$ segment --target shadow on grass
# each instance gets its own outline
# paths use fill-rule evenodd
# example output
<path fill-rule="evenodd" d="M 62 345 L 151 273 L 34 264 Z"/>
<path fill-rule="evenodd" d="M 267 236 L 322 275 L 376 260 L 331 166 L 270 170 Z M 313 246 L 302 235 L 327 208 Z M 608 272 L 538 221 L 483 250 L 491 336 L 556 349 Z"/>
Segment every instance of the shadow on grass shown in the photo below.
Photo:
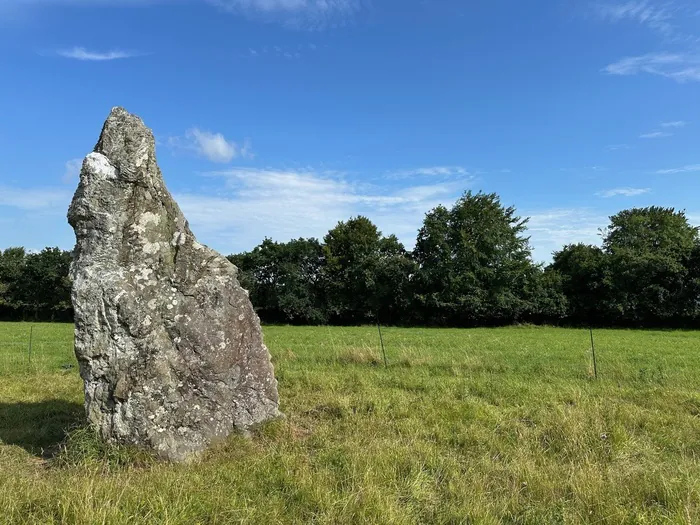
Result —
<path fill-rule="evenodd" d="M 85 423 L 85 413 L 82 404 L 57 399 L 33 403 L 0 403 L 0 443 L 19 446 L 31 453 L 40 457 L 49 457 L 55 454 L 66 437 L 67 432 Z"/>

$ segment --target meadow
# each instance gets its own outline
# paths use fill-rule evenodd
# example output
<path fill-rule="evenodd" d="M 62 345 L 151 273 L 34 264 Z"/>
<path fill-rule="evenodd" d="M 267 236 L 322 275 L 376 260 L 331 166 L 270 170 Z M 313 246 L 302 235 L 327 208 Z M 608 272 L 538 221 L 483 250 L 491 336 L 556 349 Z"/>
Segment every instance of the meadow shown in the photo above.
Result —
<path fill-rule="evenodd" d="M 265 326 L 264 331 L 276 368 L 285 419 L 267 425 L 250 439 L 235 436 L 187 466 L 158 463 L 139 451 L 102 445 L 85 426 L 82 405 L 82 384 L 72 352 L 72 325 L 33 325 L 31 361 L 29 360 L 29 324 L 1 323 L 0 328 L 0 523 L 263 524 L 310 523 L 338 524 L 499 523 L 535 524 L 564 523 L 628 524 L 700 522 L 700 332 L 595 330 L 599 379 L 594 378 L 587 330 L 531 327 L 462 330 L 384 328 L 388 367 L 384 366 L 376 327 L 342 328 Z"/>

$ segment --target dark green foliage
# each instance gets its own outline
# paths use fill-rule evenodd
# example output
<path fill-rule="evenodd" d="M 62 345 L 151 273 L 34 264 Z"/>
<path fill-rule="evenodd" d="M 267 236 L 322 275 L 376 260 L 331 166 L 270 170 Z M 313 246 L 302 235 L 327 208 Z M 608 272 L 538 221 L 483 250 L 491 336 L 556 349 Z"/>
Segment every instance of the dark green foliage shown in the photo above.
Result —
<path fill-rule="evenodd" d="M 250 252 L 228 256 L 239 269 L 240 284 L 250 291 L 250 297 L 263 322 L 311 325 L 377 323 L 393 325 L 476 326 L 524 323 L 570 324 L 579 326 L 700 327 L 700 236 L 684 214 L 671 208 L 654 207 L 625 210 L 611 217 L 600 247 L 571 243 L 553 254 L 553 261 L 546 269 L 532 262 L 526 220 L 517 216 L 515 208 L 503 206 L 496 194 L 466 192 L 452 207 L 438 206 L 426 214 L 413 251 L 409 253 L 394 235 L 384 236 L 368 218 L 359 216 L 337 224 L 323 239 L 297 239 L 282 244 L 268 239 Z M 30 255 L 21 247 L 0 251 L 0 318 L 31 320 L 71 320 L 69 275 L 70 253 L 52 247 Z"/>
<path fill-rule="evenodd" d="M 700 245 L 697 228 L 691 226 L 683 212 L 677 212 L 671 208 L 650 207 L 638 209 L 625 210 L 612 217 L 603 244 L 610 261 L 614 291 L 622 323 L 635 326 L 645 326 L 651 324 L 687 324 L 697 317 L 697 289 L 690 280 L 689 265 L 695 251 Z"/>
<path fill-rule="evenodd" d="M 502 207 L 498 195 L 468 192 L 449 210 L 441 206 L 428 213 L 417 239 L 414 257 L 419 266 L 416 282 L 417 302 L 424 313 L 423 323 L 463 326 L 490 324 L 503 324 L 523 320 L 530 311 L 537 310 L 527 301 L 527 289 L 536 286 L 533 282 L 539 279 L 538 270 L 532 263 L 528 238 L 523 235 L 527 220 L 516 216 L 514 207 Z"/>
<path fill-rule="evenodd" d="M 570 245 L 555 254 L 551 270 L 562 275 L 563 289 L 569 301 L 569 320 L 578 324 L 639 326 L 676 326 L 697 324 L 700 317 L 699 301 L 700 285 L 697 261 L 700 248 L 698 229 L 690 225 L 684 213 L 671 208 L 650 207 L 625 210 L 611 217 L 609 227 L 604 231 L 603 248 L 581 245 Z"/>
<path fill-rule="evenodd" d="M 528 310 L 525 318 L 528 322 L 558 324 L 567 317 L 569 309 L 569 302 L 564 292 L 562 277 L 559 273 L 551 271 L 544 271 L 540 268 L 536 268 L 531 274 L 525 286 L 524 297 L 528 305 Z"/>
<path fill-rule="evenodd" d="M 0 317 L 10 319 L 62 321 L 70 320 L 72 316 L 72 308 L 70 298 L 70 283 L 68 275 L 71 259 L 71 253 L 57 248 L 46 248 L 38 253 L 26 253 L 24 248 L 9 248 L 0 253 Z"/>
<path fill-rule="evenodd" d="M 554 253 L 553 262 L 546 272 L 558 276 L 561 281 L 562 290 L 568 302 L 568 319 L 576 325 L 603 325 L 610 324 L 620 317 L 619 305 L 615 302 L 610 263 L 609 259 L 603 250 L 597 247 L 583 244 L 566 245 L 562 250 Z"/>
<path fill-rule="evenodd" d="M 610 218 L 610 225 L 607 229 L 603 241 L 604 250 L 608 253 L 618 253 L 624 251 L 631 253 L 641 254 L 654 252 L 679 257 L 687 254 L 698 246 L 698 228 L 690 226 L 684 212 L 677 212 L 673 208 L 650 207 L 646 208 L 635 208 L 622 211 Z"/>
<path fill-rule="evenodd" d="M 360 216 L 340 223 L 325 236 L 324 252 L 326 256 L 326 263 L 322 275 L 327 297 L 329 319 L 334 322 L 345 324 L 357 324 L 375 321 L 378 317 L 387 321 L 392 318 L 398 322 L 403 311 L 408 307 L 409 287 L 409 280 L 414 268 L 403 246 L 394 235 L 385 238 L 369 219 Z"/>
<path fill-rule="evenodd" d="M 323 296 L 324 291 L 321 281 L 321 269 L 324 263 L 324 253 L 321 244 L 315 239 L 299 239 L 284 243 L 277 243 L 265 238 L 262 244 L 250 252 L 228 257 L 239 269 L 239 278 L 242 286 L 250 291 L 250 298 L 262 318 L 270 322 L 286 322 L 296 324 L 324 324 L 327 320 Z"/>
<path fill-rule="evenodd" d="M 26 253 L 24 248 L 17 247 L 13 248 L 8 248 L 0 252 L 0 315 L 3 317 L 15 317 L 21 311 L 20 296 L 21 292 L 20 287 L 20 282 L 26 262 Z"/>

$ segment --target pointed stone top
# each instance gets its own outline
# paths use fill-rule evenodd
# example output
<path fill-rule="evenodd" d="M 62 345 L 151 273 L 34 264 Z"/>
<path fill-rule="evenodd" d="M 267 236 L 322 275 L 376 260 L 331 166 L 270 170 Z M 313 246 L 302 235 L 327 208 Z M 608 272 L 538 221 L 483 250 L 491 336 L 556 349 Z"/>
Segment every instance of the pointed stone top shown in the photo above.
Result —
<path fill-rule="evenodd" d="M 122 107 L 114 107 L 105 122 L 99 139 L 95 147 L 94 151 L 105 156 L 123 178 L 130 180 L 139 180 L 151 162 L 155 165 L 155 140 L 151 131 L 138 116 L 131 114 Z"/>

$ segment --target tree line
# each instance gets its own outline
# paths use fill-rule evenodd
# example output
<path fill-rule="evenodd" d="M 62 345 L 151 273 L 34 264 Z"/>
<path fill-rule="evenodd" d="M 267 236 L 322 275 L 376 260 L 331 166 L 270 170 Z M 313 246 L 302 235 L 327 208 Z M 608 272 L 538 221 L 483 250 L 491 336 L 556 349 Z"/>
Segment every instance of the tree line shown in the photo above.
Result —
<path fill-rule="evenodd" d="M 452 207 L 438 206 L 425 215 L 413 249 L 408 251 L 394 235 L 385 236 L 368 218 L 360 216 L 339 223 L 320 240 L 299 238 L 282 244 L 267 238 L 253 250 L 227 257 L 239 268 L 239 279 L 264 322 L 298 324 L 362 324 L 378 322 L 392 325 L 473 327 L 521 323 L 645 327 L 700 327 L 700 237 L 683 212 L 672 208 L 654 207 L 627 209 L 611 217 L 609 225 L 601 232 L 602 246 L 571 244 L 554 253 L 551 265 L 534 264 L 527 229 L 527 219 L 518 216 L 514 207 L 503 206 L 496 194 L 466 192 Z M 0 253 L 0 317 L 13 319 L 66 320 L 71 318 L 69 273 L 70 253 L 51 247 L 39 253 L 27 253 L 21 248 L 10 248 Z"/>
<path fill-rule="evenodd" d="M 16 247 L 0 251 L 0 320 L 72 321 L 73 313 L 70 297 L 71 285 L 68 274 L 72 257 L 70 252 L 55 248 L 46 248 L 38 253 L 28 253 L 24 248 Z"/>

